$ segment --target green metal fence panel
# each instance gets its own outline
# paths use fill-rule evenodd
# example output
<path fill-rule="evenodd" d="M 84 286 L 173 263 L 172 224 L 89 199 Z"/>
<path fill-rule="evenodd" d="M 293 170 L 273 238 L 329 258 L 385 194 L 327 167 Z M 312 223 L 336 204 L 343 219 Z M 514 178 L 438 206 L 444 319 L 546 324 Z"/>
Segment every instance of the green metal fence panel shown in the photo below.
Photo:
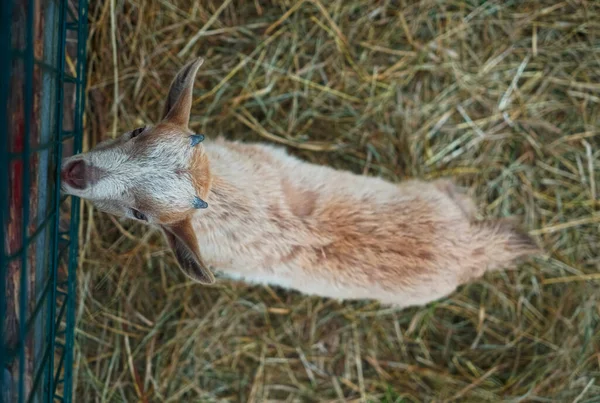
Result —
<path fill-rule="evenodd" d="M 0 6 L 0 232 L 3 244 L 0 254 L 0 359 L 2 366 L 0 381 L 0 402 L 71 402 L 73 398 L 73 367 L 79 215 L 80 204 L 78 198 L 62 197 L 60 191 L 60 165 L 63 157 L 81 151 L 85 102 L 85 81 L 87 18 L 87 0 L 3 0 Z"/>

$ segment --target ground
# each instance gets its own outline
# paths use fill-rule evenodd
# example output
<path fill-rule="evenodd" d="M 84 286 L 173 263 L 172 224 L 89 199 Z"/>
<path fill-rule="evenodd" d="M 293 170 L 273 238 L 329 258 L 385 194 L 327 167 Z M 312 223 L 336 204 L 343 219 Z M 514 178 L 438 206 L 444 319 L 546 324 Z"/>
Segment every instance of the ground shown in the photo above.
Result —
<path fill-rule="evenodd" d="M 443 300 L 418 308 L 395 310 L 368 302 L 345 303 L 223 281 L 211 288 L 193 284 L 178 270 L 160 235 L 132 222 L 120 222 L 85 205 L 83 210 L 76 367 L 77 401 L 372 401 L 395 402 L 448 401 L 596 401 L 600 391 L 600 292 L 600 2 L 591 0 L 545 1 L 426 0 L 418 1 L 185 1 L 91 2 L 86 146 L 158 118 L 172 75 L 195 55 L 207 58 L 196 81 L 192 128 L 205 136 L 280 143 L 303 159 L 395 181 L 452 177 L 474 195 L 482 218 L 516 215 L 549 255 L 524 264 L 516 270 L 491 273 Z"/>

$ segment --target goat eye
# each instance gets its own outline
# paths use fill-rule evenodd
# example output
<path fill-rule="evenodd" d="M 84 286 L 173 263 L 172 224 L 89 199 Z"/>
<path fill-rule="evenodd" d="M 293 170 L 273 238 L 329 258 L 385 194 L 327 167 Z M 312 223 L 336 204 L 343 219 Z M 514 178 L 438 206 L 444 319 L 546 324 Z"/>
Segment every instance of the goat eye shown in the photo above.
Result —
<path fill-rule="evenodd" d="M 133 216 L 137 219 L 141 221 L 147 221 L 147 217 L 142 213 L 139 211 L 135 209 L 132 209 Z"/>
<path fill-rule="evenodd" d="M 146 127 L 144 126 L 145 127 L 136 128 L 136 129 L 132 131 L 131 136 L 130 138 L 134 138 L 136 137 L 144 131 Z"/>

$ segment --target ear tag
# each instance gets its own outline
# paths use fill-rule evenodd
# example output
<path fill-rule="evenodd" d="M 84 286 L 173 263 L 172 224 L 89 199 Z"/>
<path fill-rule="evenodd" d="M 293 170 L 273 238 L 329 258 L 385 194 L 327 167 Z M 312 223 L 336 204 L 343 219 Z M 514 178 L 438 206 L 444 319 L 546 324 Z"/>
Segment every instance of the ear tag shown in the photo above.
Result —
<path fill-rule="evenodd" d="M 208 204 L 200 198 L 196 196 L 195 195 L 193 202 L 193 207 L 196 209 L 204 209 L 208 207 Z"/>
<path fill-rule="evenodd" d="M 202 142 L 205 138 L 205 136 L 201 134 L 195 134 L 190 136 L 191 140 L 191 146 L 193 147 L 197 145 Z"/>

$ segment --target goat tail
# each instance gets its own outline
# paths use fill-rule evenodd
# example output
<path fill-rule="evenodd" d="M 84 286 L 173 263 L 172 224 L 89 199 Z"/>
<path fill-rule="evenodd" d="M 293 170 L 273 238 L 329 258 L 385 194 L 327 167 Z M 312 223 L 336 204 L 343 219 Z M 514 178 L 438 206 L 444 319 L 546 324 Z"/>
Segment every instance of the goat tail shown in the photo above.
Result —
<path fill-rule="evenodd" d="M 474 254 L 478 254 L 483 258 L 485 267 L 487 271 L 494 270 L 512 268 L 525 259 L 542 254 L 542 250 L 531 236 L 521 228 L 516 218 L 502 218 L 504 219 L 486 220 L 473 223 L 474 229 L 477 234 L 479 247 Z"/>

